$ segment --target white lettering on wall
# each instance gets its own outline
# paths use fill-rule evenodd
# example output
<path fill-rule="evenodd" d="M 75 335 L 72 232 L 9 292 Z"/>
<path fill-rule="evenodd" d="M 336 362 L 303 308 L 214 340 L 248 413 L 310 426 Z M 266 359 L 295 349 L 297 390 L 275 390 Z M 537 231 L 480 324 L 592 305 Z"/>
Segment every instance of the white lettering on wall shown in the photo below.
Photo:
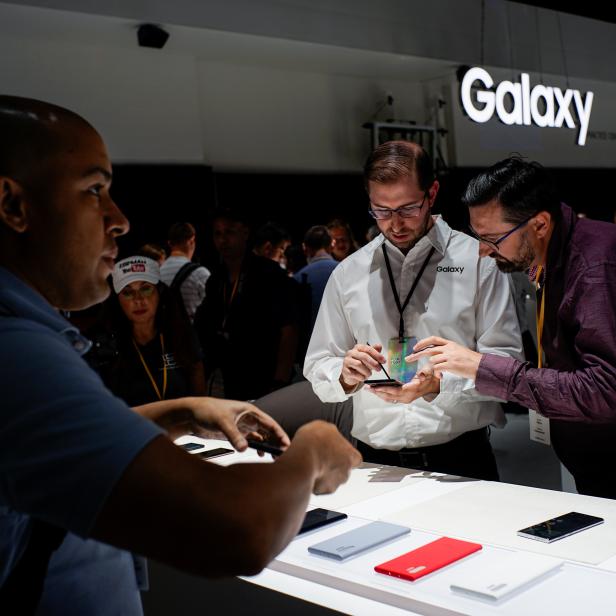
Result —
<path fill-rule="evenodd" d="M 593 99 L 593 92 L 587 92 L 584 97 L 578 90 L 568 89 L 564 91 L 559 88 L 537 84 L 531 90 L 529 74 L 521 73 L 520 82 L 501 81 L 493 91 L 494 81 L 485 69 L 476 66 L 467 71 L 462 81 L 460 94 L 464 110 L 471 120 L 480 123 L 488 122 L 493 116 L 495 112 L 501 122 L 507 125 L 519 125 L 561 128 L 565 126 L 570 129 L 579 128 L 577 142 L 581 146 L 585 145 L 589 124 Z M 473 99 L 473 87 L 479 85 Z"/>

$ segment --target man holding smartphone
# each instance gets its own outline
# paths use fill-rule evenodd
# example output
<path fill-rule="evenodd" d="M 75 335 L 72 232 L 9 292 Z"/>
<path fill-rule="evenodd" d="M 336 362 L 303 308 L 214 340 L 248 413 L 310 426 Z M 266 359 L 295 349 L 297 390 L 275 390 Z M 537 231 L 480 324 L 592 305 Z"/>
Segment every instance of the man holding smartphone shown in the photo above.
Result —
<path fill-rule="evenodd" d="M 257 573 L 294 537 L 301 524 L 310 494 L 334 491 L 362 458 L 330 425 L 316 421 L 298 430 L 292 444 L 273 420 L 247 403 L 200 398 L 160 401 L 132 410 L 110 393 L 81 357 L 90 344 L 58 312 L 81 309 L 101 301 L 109 294 L 108 279 L 117 256 L 116 237 L 128 232 L 128 222 L 110 197 L 111 166 L 102 138 L 83 118 L 63 108 L 30 99 L 0 96 L 0 357 L 3 401 L 0 410 L 0 612 L 40 613 L 141 615 L 142 610 L 131 551 L 206 577 Z M 256 419 L 257 429 L 269 432 L 287 450 L 274 464 L 244 464 L 222 467 L 199 460 L 173 444 L 169 436 L 206 430 L 222 431 L 239 451 L 247 448 L 246 436 L 236 423 L 248 412 Z M 204 558 L 205 550 L 216 558 Z"/>
<path fill-rule="evenodd" d="M 479 242 L 479 255 L 493 261 L 503 271 L 527 271 L 537 287 L 537 309 L 538 367 L 512 358 L 498 357 L 487 350 L 473 349 L 447 335 L 435 335 L 419 342 L 416 351 L 429 344 L 432 348 L 416 353 L 410 358 L 428 357 L 436 372 L 472 379 L 478 391 L 515 402 L 531 409 L 531 430 L 537 432 L 545 443 L 551 442 L 557 455 L 574 477 L 578 493 L 616 499 L 616 484 L 610 471 L 616 434 L 616 229 L 613 224 L 578 217 L 571 208 L 560 202 L 551 178 L 540 164 L 512 157 L 497 163 L 474 178 L 468 186 L 463 200 L 469 208 L 472 229 Z"/>
<path fill-rule="evenodd" d="M 404 141 L 384 142 L 368 157 L 363 176 L 370 203 L 370 212 L 382 234 L 338 265 L 329 279 L 306 356 L 304 373 L 323 402 L 341 402 L 353 398 L 353 435 L 358 441 L 358 448 L 367 461 L 494 480 L 499 477 L 488 436 L 488 426 L 505 424 L 500 404 L 492 397 L 478 394 L 472 381 L 450 375 L 413 380 L 401 386 L 364 387 L 364 382 L 373 376 L 382 377 L 382 364 L 395 379 L 400 380 L 405 356 L 413 346 L 413 341 L 437 330 L 471 347 L 505 356 L 520 357 L 521 341 L 509 281 L 492 263 L 481 262 L 477 254 L 477 241 L 452 229 L 438 216 L 430 214 L 439 189 L 428 154 L 420 145 Z"/>

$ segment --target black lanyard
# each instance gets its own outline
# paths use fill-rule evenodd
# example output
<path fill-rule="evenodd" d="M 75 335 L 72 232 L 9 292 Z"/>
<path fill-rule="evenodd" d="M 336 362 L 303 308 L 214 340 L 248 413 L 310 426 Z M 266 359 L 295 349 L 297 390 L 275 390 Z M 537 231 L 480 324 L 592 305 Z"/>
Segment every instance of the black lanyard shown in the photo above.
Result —
<path fill-rule="evenodd" d="M 403 304 L 400 303 L 400 298 L 397 291 L 393 275 L 385 244 L 383 242 L 382 248 L 391 287 L 400 316 L 399 327 L 399 339 L 401 343 L 405 336 L 405 327 L 403 314 L 435 250 L 433 245 L 419 271 Z"/>

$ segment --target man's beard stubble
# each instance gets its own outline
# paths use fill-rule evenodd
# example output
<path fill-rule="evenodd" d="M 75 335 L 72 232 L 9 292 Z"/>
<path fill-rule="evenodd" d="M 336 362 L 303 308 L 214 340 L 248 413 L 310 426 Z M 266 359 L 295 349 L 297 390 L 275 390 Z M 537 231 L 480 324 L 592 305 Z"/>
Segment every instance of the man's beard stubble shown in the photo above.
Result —
<path fill-rule="evenodd" d="M 493 253 L 498 269 L 502 272 L 507 273 L 525 271 L 529 269 L 535 258 L 535 253 L 525 233 L 522 238 L 519 255 L 513 259 L 507 259 L 501 256 L 497 253 Z"/>

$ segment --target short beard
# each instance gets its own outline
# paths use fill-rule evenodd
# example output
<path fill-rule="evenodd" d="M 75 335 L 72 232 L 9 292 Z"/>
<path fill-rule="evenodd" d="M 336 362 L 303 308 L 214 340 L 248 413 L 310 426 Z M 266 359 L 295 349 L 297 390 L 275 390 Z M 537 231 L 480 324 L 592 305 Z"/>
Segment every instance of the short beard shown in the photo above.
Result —
<path fill-rule="evenodd" d="M 519 272 L 528 270 L 535 259 L 535 253 L 529 242 L 526 234 L 523 234 L 519 256 L 510 260 L 498 255 L 494 257 L 497 266 L 500 271 L 506 273 Z"/>

